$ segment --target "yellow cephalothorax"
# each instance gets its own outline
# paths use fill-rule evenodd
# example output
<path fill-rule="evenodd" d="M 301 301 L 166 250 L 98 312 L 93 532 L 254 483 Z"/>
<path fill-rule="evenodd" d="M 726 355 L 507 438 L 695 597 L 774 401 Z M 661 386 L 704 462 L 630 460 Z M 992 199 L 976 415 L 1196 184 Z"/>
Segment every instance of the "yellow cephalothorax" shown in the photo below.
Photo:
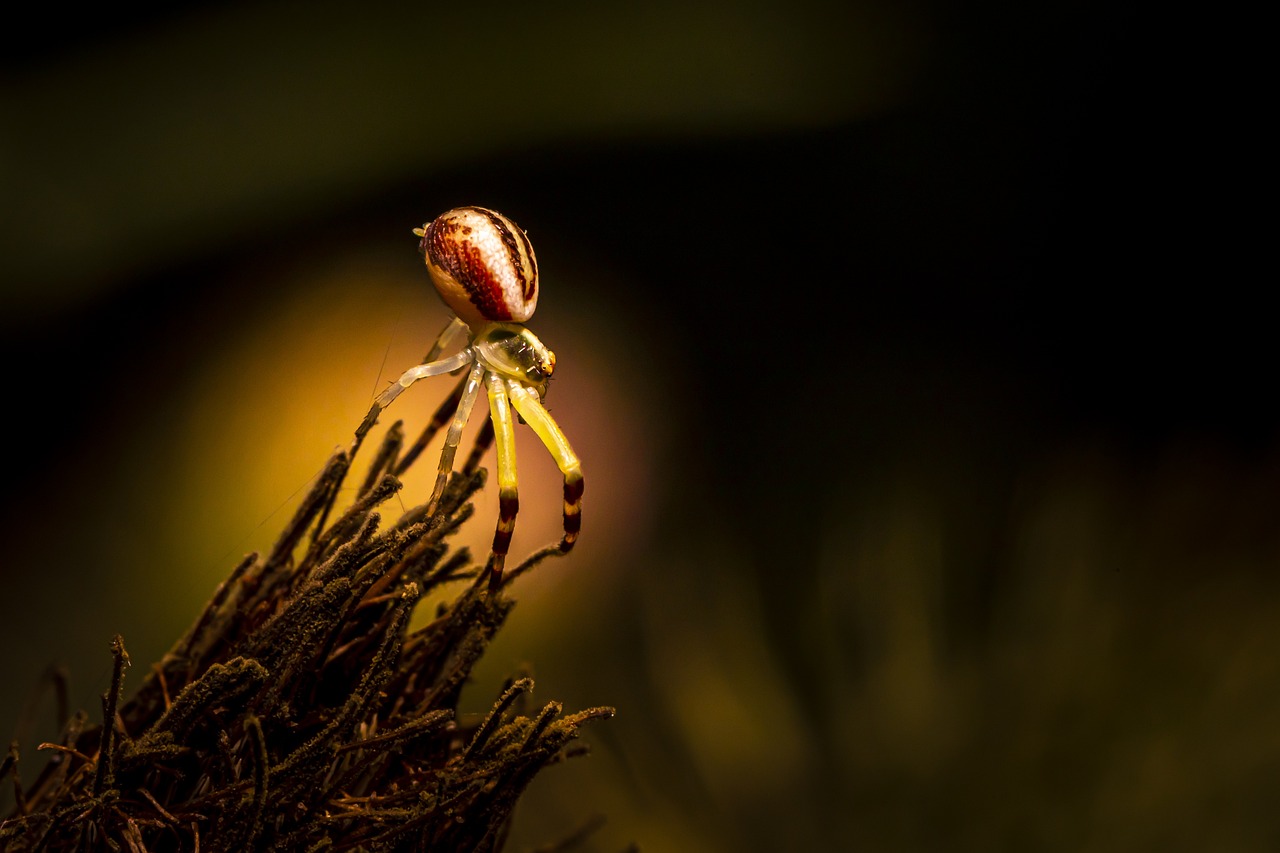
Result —
<path fill-rule="evenodd" d="M 456 316 L 440 334 L 423 364 L 410 369 L 378 396 L 356 433 L 357 447 L 382 412 L 403 390 L 418 380 L 471 368 L 447 405 L 455 405 L 427 512 L 434 511 L 452 470 L 461 435 L 482 385 L 487 394 L 497 457 L 500 511 L 488 565 L 490 588 L 500 585 L 518 510 L 513 409 L 531 427 L 554 458 L 564 477 L 563 536 L 556 549 L 562 553 L 571 550 L 579 534 L 584 483 L 579 461 L 562 431 L 542 404 L 555 364 L 555 354 L 522 324 L 532 316 L 538 297 L 538 269 L 531 243 L 518 225 L 498 212 L 479 207 L 454 208 L 415 230 L 430 277 L 441 297 Z M 469 339 L 460 352 L 445 358 L 438 357 L 464 329 Z M 402 471 L 426 442 L 429 430 L 396 470 Z M 477 442 L 489 440 L 487 430 Z"/>

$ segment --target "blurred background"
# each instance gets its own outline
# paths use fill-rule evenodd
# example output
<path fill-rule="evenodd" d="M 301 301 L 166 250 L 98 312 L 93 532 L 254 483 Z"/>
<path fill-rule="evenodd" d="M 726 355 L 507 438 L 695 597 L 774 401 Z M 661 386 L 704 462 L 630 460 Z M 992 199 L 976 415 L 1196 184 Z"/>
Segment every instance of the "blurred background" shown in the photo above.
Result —
<path fill-rule="evenodd" d="M 521 602 L 465 701 L 486 709 L 506 674 L 529 667 L 541 701 L 618 706 L 618 718 L 589 730 L 593 756 L 543 773 L 518 813 L 513 851 L 544 844 L 603 813 L 586 851 L 961 850 L 1270 850 L 1280 845 L 1280 580 L 1280 422 L 1274 410 L 1274 318 L 1253 296 L 1261 228 L 1236 211 L 1235 193 L 1254 194 L 1252 113 L 1237 113 L 1229 98 L 1244 77 L 1203 20 L 1152 19 L 1133 4 L 1033 4 L 802 0 L 743 2 L 401 4 L 273 1 L 32 10 L 0 40 L 0 334 L 7 476 L 0 525 L 0 731 L 20 737 L 28 779 L 56 711 L 42 673 L 66 666 L 73 705 L 95 712 L 110 675 L 110 637 L 124 633 L 135 686 L 245 552 L 267 547 L 328 455 L 349 439 L 377 391 L 420 357 L 448 316 L 431 289 L 410 229 L 461 203 L 498 208 L 526 228 L 539 255 L 543 292 L 532 327 L 559 356 L 548 404 L 585 461 L 584 536 L 570 558 L 547 563 L 514 589 Z M 551 458 L 521 429 L 521 504 L 514 560 L 558 535 L 561 487 Z M 382 418 L 420 427 L 453 383 L 423 382 Z M 490 492 L 458 541 L 484 553 L 497 507 Z M 406 506 L 428 496 L 426 465 L 407 478 Z"/>

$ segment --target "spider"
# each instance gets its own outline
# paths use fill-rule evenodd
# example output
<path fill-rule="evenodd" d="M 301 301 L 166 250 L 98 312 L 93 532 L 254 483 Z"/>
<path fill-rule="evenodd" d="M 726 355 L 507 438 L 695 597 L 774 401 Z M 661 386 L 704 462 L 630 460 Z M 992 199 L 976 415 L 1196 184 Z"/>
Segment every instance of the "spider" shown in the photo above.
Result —
<path fill-rule="evenodd" d="M 422 436 L 395 468 L 398 475 L 406 468 L 448 416 L 449 407 L 455 404 L 427 511 L 432 513 L 444 490 L 464 428 L 482 385 L 487 393 L 491 421 L 478 438 L 473 460 L 496 438 L 499 491 L 499 515 L 487 568 L 491 590 L 500 586 L 518 509 L 513 409 L 531 427 L 553 457 L 564 478 L 563 538 L 548 553 L 568 553 L 579 535 L 584 484 L 580 462 L 562 431 L 542 403 L 555 365 L 555 354 L 522 324 L 532 316 L 538 300 L 538 274 L 535 254 L 524 231 L 502 214 L 486 208 L 469 206 L 451 209 L 415 230 L 429 275 L 440 296 L 455 315 L 437 339 L 423 363 L 408 370 L 378 396 L 355 434 L 357 448 L 384 408 L 417 380 L 470 368 Z M 457 354 L 441 359 L 440 354 L 462 330 L 468 331 L 468 343 Z"/>

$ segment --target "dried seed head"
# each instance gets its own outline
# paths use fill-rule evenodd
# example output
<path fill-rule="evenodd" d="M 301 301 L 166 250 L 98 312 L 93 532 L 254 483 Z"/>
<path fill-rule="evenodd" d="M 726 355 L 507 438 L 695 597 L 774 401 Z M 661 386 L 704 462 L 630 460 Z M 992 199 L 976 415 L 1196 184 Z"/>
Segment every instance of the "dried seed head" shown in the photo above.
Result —
<path fill-rule="evenodd" d="M 473 206 L 451 209 L 414 232 L 422 237 L 420 244 L 430 276 L 444 301 L 460 318 L 474 329 L 492 322 L 526 322 L 535 311 L 538 294 L 538 277 L 536 259 L 531 245 L 523 230 L 508 218 L 493 210 Z"/>

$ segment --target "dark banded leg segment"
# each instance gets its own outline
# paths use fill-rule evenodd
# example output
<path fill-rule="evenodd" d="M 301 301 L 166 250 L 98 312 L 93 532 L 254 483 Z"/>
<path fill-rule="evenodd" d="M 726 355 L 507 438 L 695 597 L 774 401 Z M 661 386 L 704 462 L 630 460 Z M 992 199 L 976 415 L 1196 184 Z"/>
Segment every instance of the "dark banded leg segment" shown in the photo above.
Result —
<path fill-rule="evenodd" d="M 581 506 L 584 484 L 580 462 L 562 431 L 540 401 L 536 393 L 514 381 L 506 380 L 506 386 L 512 404 L 523 419 L 535 432 L 554 458 L 564 477 L 564 503 L 563 518 L 564 534 L 559 545 L 559 553 L 567 553 L 575 544 L 581 528 Z"/>
<path fill-rule="evenodd" d="M 509 550 L 519 506 L 517 486 L 516 457 L 514 426 L 507 391 L 507 382 L 491 372 L 486 378 L 491 419 L 497 452 L 497 469 L 499 485 L 499 516 L 487 568 L 490 592 L 495 591 L 500 587 L 506 558 Z"/>
<path fill-rule="evenodd" d="M 571 472 L 565 472 L 564 491 L 564 512 L 563 517 L 564 535 L 560 544 L 561 553 L 567 553 L 575 544 L 581 529 L 581 503 L 585 483 L 579 468 Z"/>

